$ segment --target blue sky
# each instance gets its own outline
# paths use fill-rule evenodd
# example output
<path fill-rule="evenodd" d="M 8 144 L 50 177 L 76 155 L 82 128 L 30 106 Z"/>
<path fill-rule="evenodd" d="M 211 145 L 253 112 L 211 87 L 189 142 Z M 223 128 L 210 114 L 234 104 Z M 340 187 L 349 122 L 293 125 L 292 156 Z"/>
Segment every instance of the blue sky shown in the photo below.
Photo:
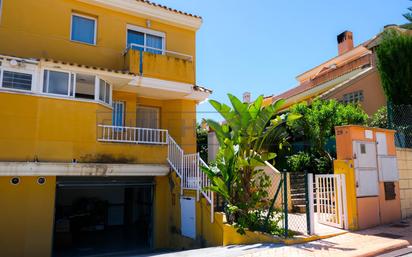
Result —
<path fill-rule="evenodd" d="M 280 93 L 296 85 L 295 76 L 336 55 L 337 51 L 336 35 L 348 29 L 354 33 L 355 44 L 360 44 L 381 31 L 384 25 L 391 24 L 402 24 L 406 22 L 402 15 L 408 6 L 412 6 L 412 2 L 407 0 L 347 0 L 343 1 L 331 0 L 287 0 L 154 0 L 155 2 L 202 16 L 203 24 L 197 35 L 197 83 L 215 90 L 210 99 L 227 102 L 226 94 L 230 92 L 240 97 L 244 91 L 250 91 L 253 99 L 261 94 L 267 95 Z M 207 102 L 198 106 L 198 118 L 208 117 L 216 119 L 221 119 L 218 115 L 211 113 L 213 109 Z"/>

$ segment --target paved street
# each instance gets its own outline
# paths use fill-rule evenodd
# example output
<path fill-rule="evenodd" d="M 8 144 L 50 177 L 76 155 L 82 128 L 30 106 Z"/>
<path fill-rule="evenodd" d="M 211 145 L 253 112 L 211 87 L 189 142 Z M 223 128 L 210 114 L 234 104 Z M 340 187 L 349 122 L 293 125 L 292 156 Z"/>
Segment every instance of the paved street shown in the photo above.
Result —
<path fill-rule="evenodd" d="M 355 233 L 348 233 L 331 238 L 298 245 L 286 246 L 279 244 L 259 244 L 244 246 L 215 247 L 193 250 L 169 253 L 161 253 L 146 255 L 116 255 L 119 257 L 139 257 L 144 256 L 167 257 L 186 257 L 190 256 L 201 257 L 230 257 L 234 256 L 253 257 L 265 257 L 274 256 L 278 257 L 285 256 L 291 257 L 316 256 L 376 256 L 393 251 L 391 254 L 386 254 L 381 257 L 410 256 L 410 249 L 406 248 L 412 242 L 412 227 L 410 222 L 399 224 L 382 226 Z M 402 251 L 394 251 L 406 247 Z"/>

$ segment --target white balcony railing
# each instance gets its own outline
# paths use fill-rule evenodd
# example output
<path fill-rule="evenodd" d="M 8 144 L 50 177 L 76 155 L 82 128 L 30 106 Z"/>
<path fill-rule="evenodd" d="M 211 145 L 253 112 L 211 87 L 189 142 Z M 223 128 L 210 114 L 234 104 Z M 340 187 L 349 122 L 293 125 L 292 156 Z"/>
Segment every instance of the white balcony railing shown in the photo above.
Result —
<path fill-rule="evenodd" d="M 99 132 L 98 141 L 103 142 L 131 143 L 138 144 L 166 145 L 168 142 L 168 130 L 158 129 L 145 128 L 131 127 L 115 126 L 109 125 L 98 125 L 100 131 Z"/>

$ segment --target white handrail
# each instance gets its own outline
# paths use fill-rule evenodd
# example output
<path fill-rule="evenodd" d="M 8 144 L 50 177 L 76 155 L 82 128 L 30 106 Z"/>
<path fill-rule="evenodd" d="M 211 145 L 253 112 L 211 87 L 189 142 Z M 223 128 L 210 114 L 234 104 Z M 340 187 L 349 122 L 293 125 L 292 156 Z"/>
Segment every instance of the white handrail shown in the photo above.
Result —
<path fill-rule="evenodd" d="M 168 130 L 160 129 L 143 128 L 135 127 L 116 126 L 110 125 L 97 125 L 102 130 L 98 137 L 98 141 L 103 142 L 129 143 L 141 144 L 145 144 L 164 145 L 168 144 Z"/>
<path fill-rule="evenodd" d="M 182 174 L 183 162 L 184 154 L 183 150 L 176 142 L 171 136 L 168 136 L 168 158 L 167 160 L 172 168 L 177 174 L 180 178 L 182 178 Z"/>
<path fill-rule="evenodd" d="M 211 222 L 214 223 L 214 196 L 212 192 L 206 188 L 211 186 L 211 182 L 205 173 L 201 171 L 201 166 L 208 167 L 206 163 L 201 159 L 199 153 L 193 154 L 184 154 L 183 150 L 169 134 L 168 145 L 168 161 L 172 169 L 174 170 L 181 180 L 181 194 L 183 194 L 183 190 L 196 190 L 197 196 L 197 200 L 200 201 L 200 194 L 202 194 L 210 205 L 211 211 Z"/>
<path fill-rule="evenodd" d="M 214 221 L 214 193 L 210 190 L 204 188 L 206 188 L 211 186 L 211 182 L 210 180 L 205 173 L 200 171 L 199 174 L 201 178 L 200 180 L 201 184 L 200 185 L 200 189 L 199 189 L 202 194 L 209 203 L 211 207 L 211 223 L 215 222 Z M 201 166 L 208 167 L 208 165 L 199 157 L 199 170 Z"/>
<path fill-rule="evenodd" d="M 172 55 L 185 60 L 193 61 L 193 56 L 177 52 L 163 49 L 159 48 L 152 47 L 139 44 L 131 43 L 127 49 L 125 51 L 126 54 L 129 49 L 133 49 L 133 47 L 143 48 L 142 49 L 142 51 L 149 52 L 151 52 L 146 50 L 152 50 L 158 52 L 159 52 L 163 55 L 171 54 Z"/>

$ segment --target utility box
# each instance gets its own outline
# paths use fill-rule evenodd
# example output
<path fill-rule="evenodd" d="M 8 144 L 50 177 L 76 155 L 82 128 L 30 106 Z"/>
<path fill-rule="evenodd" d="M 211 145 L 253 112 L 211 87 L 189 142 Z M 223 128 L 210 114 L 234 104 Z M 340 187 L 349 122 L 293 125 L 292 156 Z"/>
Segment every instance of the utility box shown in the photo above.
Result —
<path fill-rule="evenodd" d="M 347 179 L 352 178 L 346 182 L 347 190 L 351 195 L 347 195 L 348 206 L 352 206 L 349 214 L 352 218 L 349 225 L 350 229 L 363 229 L 400 220 L 401 217 L 399 182 L 394 135 L 396 131 L 376 128 L 371 128 L 360 126 L 351 125 L 335 127 L 336 139 L 337 159 L 334 166 L 334 172 L 338 174 L 345 174 Z"/>

